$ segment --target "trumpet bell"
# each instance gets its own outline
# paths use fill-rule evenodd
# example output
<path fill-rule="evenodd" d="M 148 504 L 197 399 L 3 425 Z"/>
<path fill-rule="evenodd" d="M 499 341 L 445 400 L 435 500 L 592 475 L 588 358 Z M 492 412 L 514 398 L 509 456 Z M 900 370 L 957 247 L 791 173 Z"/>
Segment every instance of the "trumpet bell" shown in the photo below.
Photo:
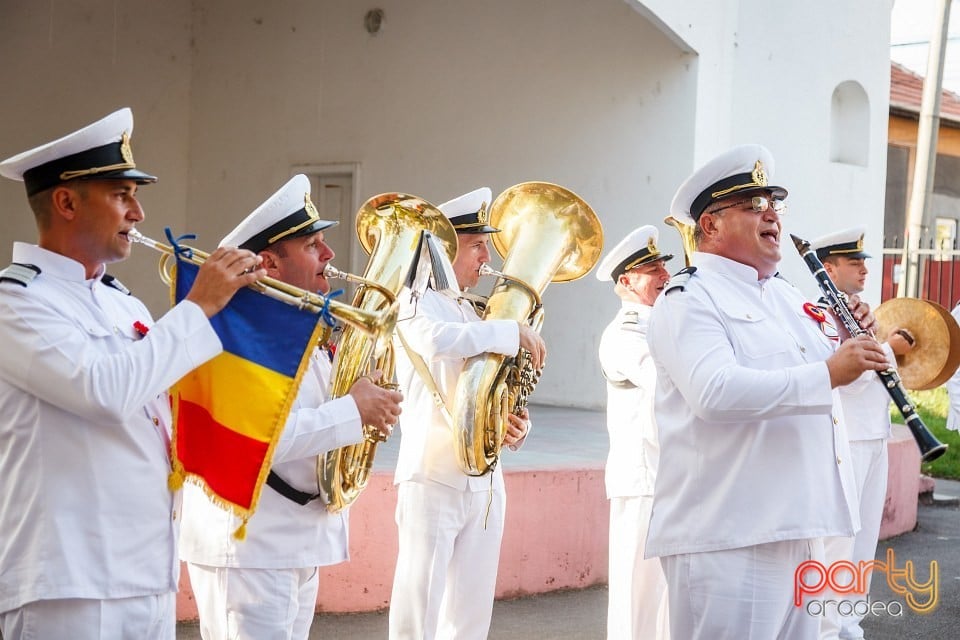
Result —
<path fill-rule="evenodd" d="M 913 298 L 893 298 L 882 303 L 874 311 L 879 327 L 878 338 L 884 341 L 892 329 L 899 328 L 907 329 L 915 337 L 915 344 L 910 352 L 897 358 L 900 377 L 905 388 L 911 390 L 926 390 L 935 388 L 946 382 L 960 366 L 960 325 L 946 309 L 934 302 Z"/>

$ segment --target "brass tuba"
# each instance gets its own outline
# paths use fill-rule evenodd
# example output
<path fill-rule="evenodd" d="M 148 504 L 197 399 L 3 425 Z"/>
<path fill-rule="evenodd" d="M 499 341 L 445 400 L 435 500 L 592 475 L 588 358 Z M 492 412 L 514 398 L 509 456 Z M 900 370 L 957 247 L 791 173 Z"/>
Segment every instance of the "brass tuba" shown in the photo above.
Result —
<path fill-rule="evenodd" d="M 382 313 L 385 308 L 396 308 L 396 297 L 403 285 L 423 231 L 429 231 L 446 245 L 448 254 L 455 255 L 457 246 L 455 230 L 445 216 L 431 204 L 417 197 L 400 193 L 387 193 L 370 198 L 359 210 L 356 220 L 357 235 L 363 250 L 370 255 L 363 278 L 330 269 L 330 275 L 359 283 L 352 306 L 372 314 Z M 339 448 L 318 457 L 317 468 L 318 482 L 330 512 L 338 512 L 352 503 L 367 484 L 377 445 L 384 439 L 375 428 L 364 424 L 364 439 L 361 443 Z M 391 331 L 381 334 L 375 340 L 348 324 L 342 333 L 337 346 L 331 381 L 331 398 L 344 397 L 357 379 L 376 369 L 382 370 L 382 386 L 394 387 L 394 356 Z"/>
<path fill-rule="evenodd" d="M 602 226 L 592 208 L 577 195 L 560 186 L 544 182 L 527 182 L 510 187 L 496 198 L 490 208 L 490 224 L 502 230 L 492 237 L 493 246 L 504 261 L 498 280 L 486 305 L 482 319 L 510 319 L 529 323 L 538 332 L 542 323 L 542 305 L 540 297 L 549 282 L 566 282 L 576 280 L 590 271 L 598 260 L 603 244 Z M 453 426 L 459 465 L 467 475 L 480 476 L 492 470 L 498 458 L 506 430 L 507 414 L 521 411 L 539 376 L 529 365 L 529 355 L 523 349 L 513 358 L 497 354 L 482 354 L 469 358 L 458 381 L 453 404 Z"/>

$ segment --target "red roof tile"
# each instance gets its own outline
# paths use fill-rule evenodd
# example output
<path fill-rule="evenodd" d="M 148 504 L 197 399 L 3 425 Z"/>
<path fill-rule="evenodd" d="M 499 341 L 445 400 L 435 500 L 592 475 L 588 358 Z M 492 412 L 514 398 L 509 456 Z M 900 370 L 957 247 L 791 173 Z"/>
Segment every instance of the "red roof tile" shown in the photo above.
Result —
<path fill-rule="evenodd" d="M 920 111 L 923 89 L 924 77 L 891 60 L 890 108 L 918 115 Z M 960 122 L 960 96 L 948 90 L 943 90 L 941 98 L 941 118 L 953 121 Z"/>

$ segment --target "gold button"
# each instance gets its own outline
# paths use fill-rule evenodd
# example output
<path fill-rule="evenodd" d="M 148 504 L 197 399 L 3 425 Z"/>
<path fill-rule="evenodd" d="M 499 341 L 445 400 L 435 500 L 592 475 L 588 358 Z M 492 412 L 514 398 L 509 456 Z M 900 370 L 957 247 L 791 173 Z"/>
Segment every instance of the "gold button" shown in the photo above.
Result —
<path fill-rule="evenodd" d="M 177 513 L 175 509 L 173 512 L 172 510 L 172 519 L 175 521 L 177 518 Z"/>
<path fill-rule="evenodd" d="M 156 417 L 155 417 L 152 419 L 155 426 L 158 426 L 159 424 L 159 419 Z"/>
<path fill-rule="evenodd" d="M 834 416 L 832 416 L 833 422 L 834 425 L 838 425 L 839 423 L 838 419 Z"/>
<path fill-rule="evenodd" d="M 842 464 L 841 463 L 841 458 L 838 456 L 836 460 L 838 465 Z"/>

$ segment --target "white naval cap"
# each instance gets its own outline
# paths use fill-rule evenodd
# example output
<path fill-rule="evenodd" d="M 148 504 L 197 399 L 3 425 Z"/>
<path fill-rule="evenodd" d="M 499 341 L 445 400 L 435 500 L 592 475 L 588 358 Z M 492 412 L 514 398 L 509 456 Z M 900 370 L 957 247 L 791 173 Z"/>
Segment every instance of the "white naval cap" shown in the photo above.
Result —
<path fill-rule="evenodd" d="M 123 108 L 83 128 L 53 141 L 16 155 L 0 162 L 0 175 L 15 180 L 24 182 L 28 197 L 71 179 L 121 179 L 134 180 L 138 184 L 155 183 L 157 178 L 136 169 L 130 141 L 133 129 L 132 111 L 128 108 Z"/>
<path fill-rule="evenodd" d="M 863 251 L 863 241 L 866 229 L 862 225 L 825 235 L 811 242 L 810 246 L 821 260 L 829 256 L 839 256 L 853 258 L 869 258 L 873 256 Z"/>
<path fill-rule="evenodd" d="M 439 205 L 438 209 L 448 218 L 458 234 L 471 234 L 498 233 L 500 230 L 487 224 L 488 220 L 489 207 L 492 201 L 492 190 L 488 187 L 481 187 Z"/>
<path fill-rule="evenodd" d="M 219 246 L 234 246 L 258 253 L 279 240 L 312 234 L 336 225 L 336 221 L 322 220 L 310 197 L 311 187 L 309 179 L 304 174 L 297 174 L 251 213 L 222 239 Z"/>
<path fill-rule="evenodd" d="M 661 254 L 656 245 L 659 233 L 657 228 L 652 225 L 644 225 L 632 231 L 612 249 L 600 262 L 596 274 L 597 279 L 601 281 L 616 281 L 620 275 L 641 265 L 660 260 L 667 261 L 674 257 L 670 254 Z"/>
<path fill-rule="evenodd" d="M 735 194 L 769 190 L 775 198 L 785 198 L 788 194 L 783 187 L 769 186 L 768 180 L 772 179 L 774 171 L 774 161 L 772 155 L 764 146 L 756 144 L 748 144 L 735 147 L 711 160 L 696 171 L 679 187 L 670 205 L 671 215 L 679 220 L 688 224 L 694 225 L 708 205 L 715 201 Z"/>

